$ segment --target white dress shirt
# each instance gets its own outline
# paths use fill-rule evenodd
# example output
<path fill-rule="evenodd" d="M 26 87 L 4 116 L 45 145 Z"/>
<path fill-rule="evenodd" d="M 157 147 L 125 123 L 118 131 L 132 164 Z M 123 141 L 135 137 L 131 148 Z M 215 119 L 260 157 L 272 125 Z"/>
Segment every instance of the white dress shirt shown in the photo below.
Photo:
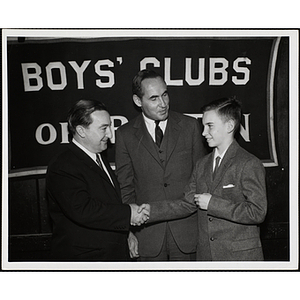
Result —
<path fill-rule="evenodd" d="M 143 114 L 145 113 L 142 113 L 147 129 L 153 140 L 155 143 L 155 129 L 156 125 L 154 120 L 150 119 Z M 160 121 L 159 125 L 163 132 L 164 134 L 166 129 L 168 119 L 167 119 L 163 121 Z"/>
<path fill-rule="evenodd" d="M 218 157 L 220 157 L 219 166 L 221 165 L 222 160 L 226 153 L 230 145 L 229 145 L 221 155 L 216 147 L 214 153 L 213 166 L 213 170 L 215 169 L 216 159 L 216 157 L 220 156 Z"/>

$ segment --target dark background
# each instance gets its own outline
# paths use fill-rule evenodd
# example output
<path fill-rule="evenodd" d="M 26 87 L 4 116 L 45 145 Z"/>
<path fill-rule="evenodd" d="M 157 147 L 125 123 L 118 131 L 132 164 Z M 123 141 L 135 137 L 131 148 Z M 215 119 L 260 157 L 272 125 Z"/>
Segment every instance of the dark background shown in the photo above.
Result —
<path fill-rule="evenodd" d="M 68 110 L 74 102 L 80 99 L 95 99 L 104 102 L 112 116 L 117 115 L 125 116 L 129 120 L 136 116 L 138 112 L 135 108 L 132 100 L 131 89 L 132 79 L 140 68 L 140 61 L 146 57 L 154 57 L 160 61 L 160 67 L 155 68 L 163 77 L 166 67 L 164 61 L 166 57 L 171 59 L 170 77 L 174 80 L 179 79 L 183 81 L 183 86 L 176 86 L 168 85 L 171 102 L 171 109 L 183 113 L 199 113 L 201 107 L 212 100 L 228 96 L 235 96 L 243 102 L 243 112 L 250 115 L 250 124 L 251 142 L 240 141 L 242 146 L 265 162 L 271 161 L 268 127 L 268 112 L 269 100 L 268 85 L 271 54 L 274 38 L 192 39 L 145 39 L 80 41 L 76 40 L 60 41 L 45 41 L 35 42 L 25 40 L 21 42 L 10 43 L 8 47 L 8 84 L 9 100 L 8 104 L 11 160 L 9 167 L 12 171 L 27 168 L 45 167 L 55 152 L 61 151 L 61 122 L 65 122 Z M 43 86 L 39 91 L 24 91 L 24 85 L 21 64 L 34 62 L 41 66 Z M 67 85 L 63 90 L 52 90 L 47 86 L 46 67 L 51 62 L 61 62 L 64 66 L 66 71 Z M 209 85 L 209 58 L 226 58 L 229 64 L 227 69 L 228 75 L 227 81 L 221 85 Z M 198 78 L 198 58 L 205 58 L 204 76 L 205 80 L 200 86 L 189 86 L 185 79 L 185 58 L 192 58 L 192 78 Z M 108 81 L 106 77 L 100 77 L 95 71 L 96 61 L 109 59 L 115 67 L 102 66 L 104 70 L 114 72 L 115 84 L 110 88 L 99 88 L 96 84 L 96 80 Z M 54 126 L 57 133 L 57 139 L 51 145 L 40 145 L 35 138 L 36 129 L 43 123 L 49 123 Z M 243 65 L 250 70 L 250 80 L 244 85 L 236 85 L 231 80 L 233 76 L 243 77 L 243 73 L 236 73 L 233 67 L 233 62 L 239 57 L 247 57 L 252 60 L 250 65 Z M 78 89 L 76 71 L 70 66 L 69 61 L 75 61 L 80 66 L 86 60 L 91 60 L 83 75 L 84 83 L 84 89 Z M 53 81 L 58 85 L 61 81 L 59 71 L 55 68 L 52 72 Z M 109 160 L 114 162 L 114 144 L 108 152 Z M 122 64 L 118 63 L 117 57 L 122 57 Z M 215 76 L 220 78 L 220 73 Z M 47 134 L 46 128 L 43 133 Z"/>

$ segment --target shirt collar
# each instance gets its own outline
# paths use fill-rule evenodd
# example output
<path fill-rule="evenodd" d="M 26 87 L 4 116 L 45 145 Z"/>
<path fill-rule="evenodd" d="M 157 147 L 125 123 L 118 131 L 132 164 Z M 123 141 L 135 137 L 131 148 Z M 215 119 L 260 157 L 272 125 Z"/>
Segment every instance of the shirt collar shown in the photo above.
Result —
<path fill-rule="evenodd" d="M 82 150 L 96 162 L 96 153 L 93 153 L 86 148 L 76 140 L 73 137 L 72 142 Z"/>
<path fill-rule="evenodd" d="M 220 162 L 222 160 L 226 153 L 228 149 L 231 144 L 229 145 L 228 146 L 222 154 L 220 154 L 217 148 L 215 148 L 214 155 L 214 161 L 217 156 L 221 157 L 220 158 Z"/>
<path fill-rule="evenodd" d="M 92 158 L 94 162 L 98 165 L 97 161 L 96 160 L 96 153 L 93 153 L 91 152 L 77 141 L 76 141 L 73 137 L 72 142 L 81 149 L 88 155 Z M 111 176 L 108 171 L 104 163 L 103 162 L 102 158 L 99 152 L 99 156 L 102 166 L 102 167 L 108 176 L 109 179 L 113 186 L 115 186 L 111 177 Z"/>
<path fill-rule="evenodd" d="M 148 128 L 155 128 L 155 120 L 151 119 L 144 115 L 146 114 L 142 113 L 145 123 Z M 166 120 L 160 121 L 159 125 L 164 132 L 165 129 L 167 124 L 168 118 Z"/>

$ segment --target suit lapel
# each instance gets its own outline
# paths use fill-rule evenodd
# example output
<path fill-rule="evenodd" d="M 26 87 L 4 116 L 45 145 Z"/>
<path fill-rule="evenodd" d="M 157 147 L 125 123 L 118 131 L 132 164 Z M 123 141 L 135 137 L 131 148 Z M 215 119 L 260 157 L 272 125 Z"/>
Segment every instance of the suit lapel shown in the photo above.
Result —
<path fill-rule="evenodd" d="M 137 140 L 138 138 L 138 143 L 141 143 L 145 148 L 157 162 L 161 165 L 159 157 L 157 151 L 156 146 L 147 129 L 144 121 L 143 118 L 142 114 L 140 114 L 137 118 L 135 122 L 134 127 L 136 129 L 136 133 L 135 133 Z"/>
<path fill-rule="evenodd" d="M 168 162 L 170 157 L 172 154 L 174 150 L 178 140 L 180 134 L 181 126 L 179 125 L 180 119 L 178 119 L 175 115 L 174 116 L 170 110 L 170 112 L 165 134 L 167 142 L 167 146 L 166 161 Z"/>
<path fill-rule="evenodd" d="M 206 183 L 209 188 L 209 192 L 211 192 L 213 184 L 212 176 L 213 174 L 213 163 L 214 151 L 212 151 L 209 155 L 209 156 L 206 163 L 204 167 L 205 173 L 208 173 L 207 176 L 205 176 Z"/>
<path fill-rule="evenodd" d="M 98 173 L 102 178 L 104 180 L 110 183 L 110 184 L 114 189 L 117 193 L 118 188 L 116 187 L 119 185 L 115 185 L 115 186 L 116 188 L 113 187 L 109 178 L 105 172 L 105 171 L 100 168 L 86 153 L 74 144 L 70 142 L 69 146 L 72 151 L 73 151 L 80 161 L 85 164 L 91 169 Z M 111 169 L 107 165 L 107 163 L 105 163 L 105 165 L 108 171 L 109 170 Z M 114 183 L 115 184 L 113 177 L 112 178 L 112 179 Z M 106 159 L 103 159 L 103 163 L 105 160 Z M 110 171 L 109 171 L 110 176 L 111 175 Z"/>
<path fill-rule="evenodd" d="M 115 189 L 119 197 L 121 198 L 121 193 L 119 184 L 115 175 L 109 164 L 109 163 L 104 156 L 102 156 L 102 160 L 105 166 L 108 171 L 111 178 L 114 184 Z M 111 184 L 110 180 L 109 181 Z"/>
<path fill-rule="evenodd" d="M 212 181 L 212 185 L 211 190 L 213 192 L 219 184 L 222 179 L 232 163 L 236 154 L 236 152 L 238 145 L 236 141 L 233 141 L 231 145 L 230 145 L 221 162 L 221 165 L 220 165 L 214 181 Z"/>

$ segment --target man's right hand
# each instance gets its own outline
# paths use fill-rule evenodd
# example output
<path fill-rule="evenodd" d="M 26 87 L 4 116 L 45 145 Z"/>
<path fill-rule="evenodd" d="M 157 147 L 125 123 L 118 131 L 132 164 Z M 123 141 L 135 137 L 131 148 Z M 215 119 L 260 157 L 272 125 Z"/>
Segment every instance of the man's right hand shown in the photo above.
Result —
<path fill-rule="evenodd" d="M 137 206 L 139 205 L 132 203 L 134 204 L 129 204 L 131 208 L 131 225 L 135 226 L 139 226 L 145 223 L 149 219 L 150 213 L 150 205 L 148 204 L 142 204 L 141 206 Z"/>

